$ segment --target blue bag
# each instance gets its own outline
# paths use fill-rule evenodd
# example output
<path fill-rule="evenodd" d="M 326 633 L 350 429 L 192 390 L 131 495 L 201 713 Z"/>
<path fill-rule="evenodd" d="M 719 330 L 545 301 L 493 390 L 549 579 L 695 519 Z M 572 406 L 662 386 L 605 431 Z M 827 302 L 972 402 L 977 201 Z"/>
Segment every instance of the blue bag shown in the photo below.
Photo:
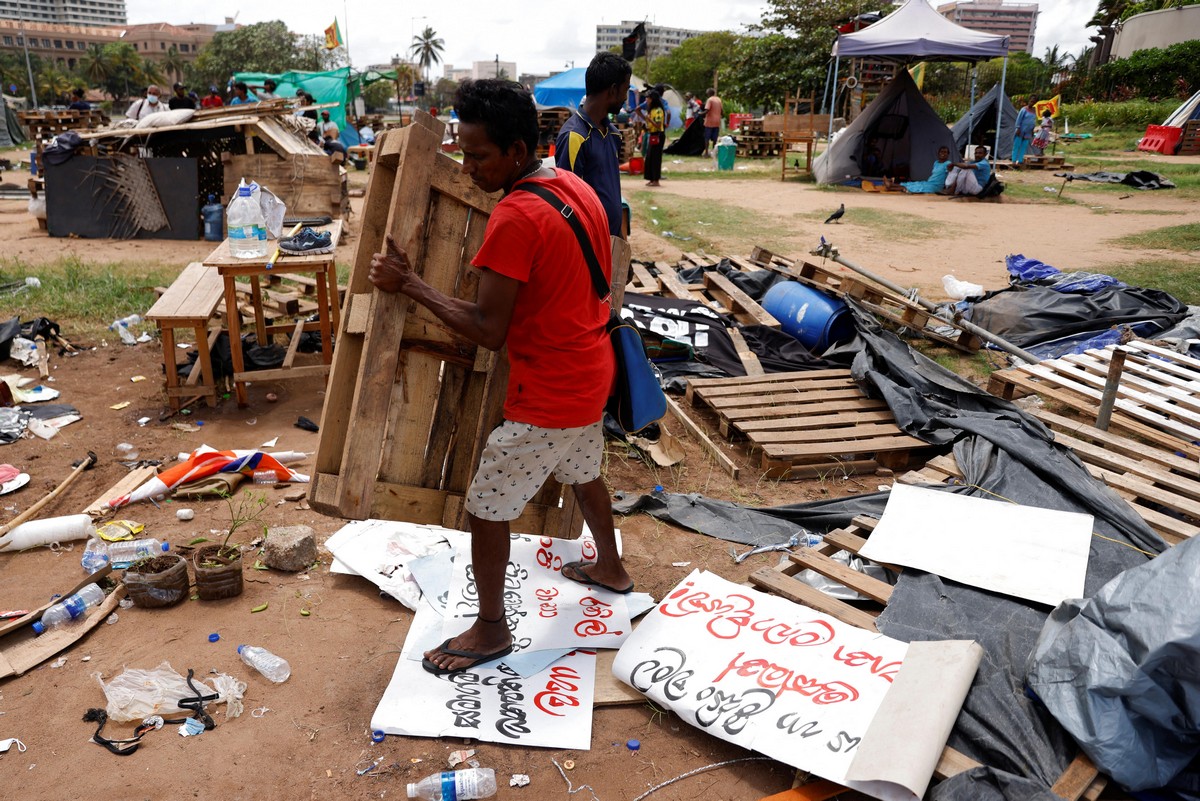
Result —
<path fill-rule="evenodd" d="M 616 366 L 615 390 L 607 405 L 608 412 L 626 433 L 636 433 L 665 416 L 667 409 L 666 398 L 655 370 L 647 357 L 643 340 L 637 328 L 622 321 L 615 311 L 606 326 L 614 351 Z M 527 191 L 542 198 L 559 212 L 572 229 L 588 265 L 593 287 L 601 300 L 609 299 L 611 292 L 587 234 L 571 207 L 565 204 L 553 191 L 542 185 L 527 182 L 514 188 Z"/>

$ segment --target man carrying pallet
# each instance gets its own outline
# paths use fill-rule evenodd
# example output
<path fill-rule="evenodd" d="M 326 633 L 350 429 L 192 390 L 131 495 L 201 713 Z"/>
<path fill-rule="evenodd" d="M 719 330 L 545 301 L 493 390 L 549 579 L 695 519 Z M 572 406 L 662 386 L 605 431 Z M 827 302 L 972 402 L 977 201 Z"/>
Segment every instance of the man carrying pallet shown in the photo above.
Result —
<path fill-rule="evenodd" d="M 535 153 L 538 139 L 537 114 L 531 95 L 517 84 L 500 80 L 464 81 L 455 97 L 464 172 L 483 192 L 505 192 L 489 219 L 483 242 L 472 263 L 481 270 L 476 302 L 452 298 L 434 289 L 412 270 L 406 252 L 387 237 L 387 252 L 374 254 L 368 278 L 381 291 L 403 293 L 425 306 L 453 331 L 492 351 L 507 346 L 510 368 L 503 423 L 491 433 L 465 500 L 471 534 L 472 565 L 479 596 L 479 617 L 468 630 L 425 653 L 424 668 L 439 676 L 470 669 L 512 653 L 512 640 L 503 599 L 510 526 L 550 475 L 573 489 L 597 546 L 598 561 L 564 563 L 560 574 L 573 581 L 617 593 L 630 593 L 634 587 L 617 554 L 609 493 L 599 472 L 603 450 L 602 413 L 612 385 L 615 357 L 605 329 L 610 310 L 594 289 L 583 247 L 567 217 L 575 217 L 582 225 L 580 236 L 593 251 L 608 282 L 611 248 L 606 212 L 592 189 L 571 172 L 545 167 Z M 548 190 L 571 209 L 561 212 L 534 191 Z"/>

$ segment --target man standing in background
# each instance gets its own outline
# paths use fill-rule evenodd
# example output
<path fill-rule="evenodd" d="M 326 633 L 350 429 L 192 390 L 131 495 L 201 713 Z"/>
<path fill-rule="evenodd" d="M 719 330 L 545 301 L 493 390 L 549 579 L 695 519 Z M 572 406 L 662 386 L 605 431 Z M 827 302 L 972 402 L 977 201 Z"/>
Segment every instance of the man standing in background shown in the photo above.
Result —
<path fill-rule="evenodd" d="M 631 65 L 615 53 L 601 52 L 593 58 L 585 73 L 586 96 L 578 108 L 564 124 L 557 137 L 555 145 L 556 166 L 576 174 L 595 190 L 605 210 L 611 236 L 623 237 L 619 163 L 620 135 L 608 116 L 619 112 L 627 97 L 631 75 Z"/>
<path fill-rule="evenodd" d="M 710 146 L 715 148 L 719 134 L 723 116 L 723 101 L 717 96 L 714 88 L 708 88 L 707 97 L 704 107 L 705 145 L 705 156 L 710 156 Z"/>

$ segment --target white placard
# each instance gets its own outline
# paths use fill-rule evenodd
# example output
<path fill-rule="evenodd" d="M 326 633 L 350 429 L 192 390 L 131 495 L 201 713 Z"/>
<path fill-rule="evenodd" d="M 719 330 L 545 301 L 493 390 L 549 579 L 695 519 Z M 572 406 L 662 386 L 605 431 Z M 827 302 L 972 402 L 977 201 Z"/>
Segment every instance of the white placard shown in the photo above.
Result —
<path fill-rule="evenodd" d="M 884 514 L 860 552 L 860 556 L 882 562 L 920 569 L 964 584 L 1052 606 L 1068 598 L 1083 597 L 1093 521 L 1092 515 L 1045 509 L 898 484 L 892 488 Z"/>
<path fill-rule="evenodd" d="M 513 637 L 514 651 L 587 648 L 618 648 L 632 629 L 625 596 L 564 578 L 560 573 L 563 564 L 576 560 L 595 561 L 595 543 L 590 540 L 567 540 L 511 534 L 510 558 L 505 571 L 503 602 L 507 621 Z M 478 598 L 468 544 L 459 544 L 454 562 L 454 571 L 447 600 L 443 637 L 453 637 L 469 627 L 478 615 Z"/>
<path fill-rule="evenodd" d="M 425 671 L 420 662 L 409 659 L 409 651 L 442 626 L 442 619 L 431 605 L 422 601 L 391 680 L 371 719 L 371 729 L 399 735 L 439 737 L 469 737 L 483 741 L 586 751 L 590 745 L 595 673 L 595 652 L 583 650 L 572 652 L 533 677 L 523 678 L 501 667 L 467 670 L 442 678 Z"/>
<path fill-rule="evenodd" d="M 331 572 L 352 572 L 367 579 L 409 608 L 416 610 L 421 593 L 408 567 L 409 563 L 421 557 L 450 549 L 449 540 L 464 540 L 468 535 L 462 532 L 435 526 L 385 520 L 369 519 L 349 522 L 327 540 L 325 545 L 341 564 L 341 569 L 335 571 L 331 565 Z"/>

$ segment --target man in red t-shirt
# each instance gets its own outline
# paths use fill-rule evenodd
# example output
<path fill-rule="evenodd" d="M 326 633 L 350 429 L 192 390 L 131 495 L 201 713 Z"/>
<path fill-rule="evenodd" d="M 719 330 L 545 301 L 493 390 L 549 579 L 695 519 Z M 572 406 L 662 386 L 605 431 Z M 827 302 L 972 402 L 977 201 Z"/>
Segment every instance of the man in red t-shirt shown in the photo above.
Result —
<path fill-rule="evenodd" d="M 373 256 L 369 278 L 379 290 L 406 294 L 428 308 L 451 329 L 492 351 L 507 346 L 510 367 L 503 423 L 492 432 L 465 500 L 472 537 L 472 565 L 479 596 L 479 616 L 469 629 L 426 653 L 423 667 L 439 676 L 470 669 L 511 653 L 512 639 L 503 602 L 504 577 L 509 555 L 509 526 L 552 473 L 560 483 L 571 484 L 596 543 L 598 561 L 565 563 L 560 575 L 574 581 L 617 593 L 629 593 L 634 587 L 617 554 L 610 499 L 599 470 L 604 447 L 601 420 L 615 370 L 613 351 L 605 330 L 610 307 L 597 296 L 582 249 L 566 219 L 544 199 L 513 188 L 524 181 L 537 182 L 559 195 L 583 225 L 607 280 L 611 256 L 608 219 L 594 190 L 571 172 L 544 167 L 535 152 L 538 138 L 536 110 L 528 91 L 507 80 L 464 81 L 455 98 L 464 173 L 484 192 L 505 192 L 489 219 L 483 242 L 472 263 L 481 270 L 476 302 L 448 297 L 427 284 L 412 271 L 406 253 L 387 237 L 387 252 Z"/>

